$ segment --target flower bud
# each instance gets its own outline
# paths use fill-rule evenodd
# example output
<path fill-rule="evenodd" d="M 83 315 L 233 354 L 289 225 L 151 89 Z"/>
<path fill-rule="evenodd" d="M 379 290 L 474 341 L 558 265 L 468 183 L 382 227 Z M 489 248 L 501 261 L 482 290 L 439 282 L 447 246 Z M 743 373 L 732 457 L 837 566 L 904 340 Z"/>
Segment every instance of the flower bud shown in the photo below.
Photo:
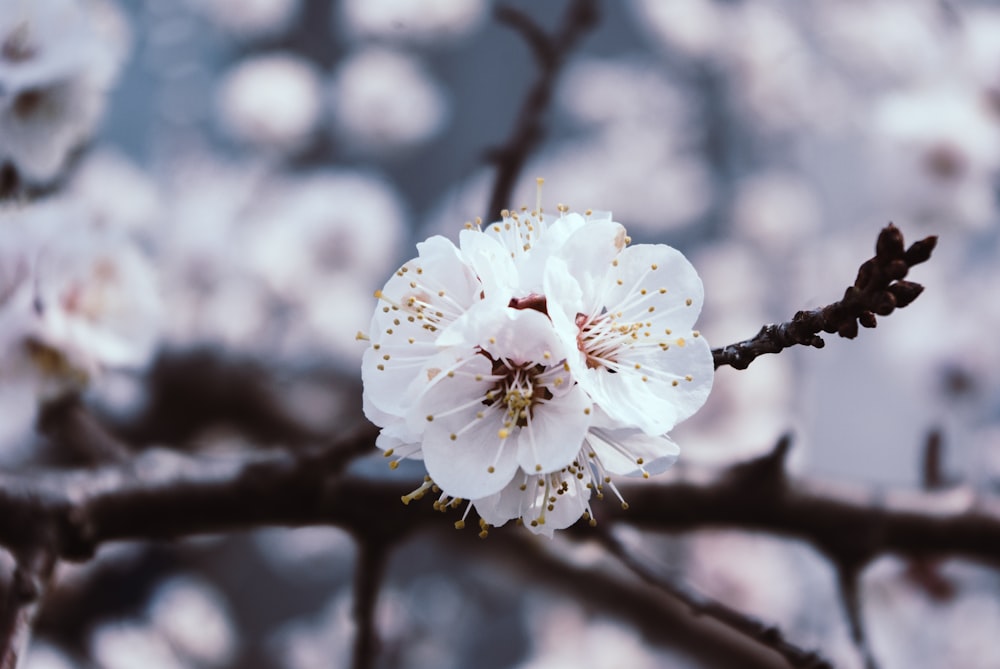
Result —
<path fill-rule="evenodd" d="M 905 253 L 905 261 L 910 266 L 922 263 L 928 260 L 937 243 L 937 236 L 931 236 L 913 243 Z"/>
<path fill-rule="evenodd" d="M 889 288 L 896 301 L 896 306 L 900 308 L 907 306 L 921 294 L 923 290 L 923 286 L 918 283 L 907 281 L 901 281 L 892 284 Z"/>
<path fill-rule="evenodd" d="M 891 223 L 886 227 L 880 233 L 876 243 L 876 257 L 884 262 L 905 257 L 902 232 Z"/>
<path fill-rule="evenodd" d="M 890 315 L 897 305 L 895 296 L 890 291 L 884 291 L 876 296 L 872 311 L 876 314 L 883 316 Z"/>

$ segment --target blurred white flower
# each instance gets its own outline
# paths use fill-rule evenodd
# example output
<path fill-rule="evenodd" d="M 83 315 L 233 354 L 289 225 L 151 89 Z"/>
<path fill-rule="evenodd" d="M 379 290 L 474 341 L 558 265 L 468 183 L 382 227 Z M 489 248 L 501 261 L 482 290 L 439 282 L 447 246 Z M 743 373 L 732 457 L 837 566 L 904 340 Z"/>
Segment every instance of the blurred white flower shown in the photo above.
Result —
<path fill-rule="evenodd" d="M 290 300 L 317 292 L 329 293 L 342 278 L 350 277 L 373 280 L 384 275 L 398 258 L 406 223 L 406 214 L 402 200 L 390 183 L 376 175 L 344 169 L 331 169 L 271 180 L 258 189 L 254 206 L 243 222 L 250 262 L 257 267 L 277 293 Z"/>
<path fill-rule="evenodd" d="M 265 305 L 266 287 L 262 279 L 253 275 L 247 266 L 246 236 L 241 228 L 242 222 L 255 203 L 254 197 L 268 177 L 266 171 L 257 164 L 238 165 L 225 163 L 199 155 L 185 155 L 170 167 L 164 197 L 169 206 L 164 215 L 165 221 L 157 236 L 156 244 L 165 300 L 172 307 L 166 335 L 172 344 L 183 346 L 208 342 L 221 343 L 245 352 L 253 348 L 254 338 L 265 325 L 267 315 Z"/>
<path fill-rule="evenodd" d="M 807 181 L 793 175 L 771 171 L 756 173 L 738 182 L 733 205 L 733 226 L 738 234 L 757 243 L 760 248 L 783 254 L 787 252 L 805 237 L 818 231 L 821 220 L 821 209 Z"/>
<path fill-rule="evenodd" d="M 75 669 L 77 666 L 68 656 L 50 644 L 40 641 L 34 641 L 30 644 L 25 662 L 25 669 Z"/>
<path fill-rule="evenodd" d="M 69 153 L 91 136 L 104 108 L 106 94 L 116 76 L 124 49 L 120 32 L 108 17 L 114 11 L 111 5 L 75 0 L 10 0 L 0 17 L 0 163 L 11 163 L 23 181 L 34 183 L 50 181 L 58 175 Z"/>
<path fill-rule="evenodd" d="M 226 73 L 216 93 L 219 116 L 224 129 L 236 139 L 252 146 L 283 152 L 299 150 L 306 146 L 318 124 L 322 109 L 321 77 L 318 71 L 310 62 L 292 54 L 274 53 L 266 55 L 255 56 L 239 62 Z"/>
<path fill-rule="evenodd" d="M 816 3 L 812 20 L 823 29 L 815 32 L 830 57 L 847 68 L 856 85 L 874 84 L 883 86 L 918 79 L 941 67 L 953 67 L 954 63 L 948 58 L 949 33 L 942 19 L 944 11 L 933 2 L 915 2 L 908 0 L 878 0 L 870 1 L 846 0 L 838 3 Z M 909 54 L 908 58 L 898 58 L 901 53 Z"/>
<path fill-rule="evenodd" d="M 893 92 L 882 96 L 874 107 L 868 148 L 886 199 L 894 211 L 906 211 L 911 218 L 934 223 L 950 223 L 981 228 L 996 221 L 995 181 L 1000 169 L 1000 124 L 979 92 L 946 83 Z"/>
<path fill-rule="evenodd" d="M 687 56 L 700 58 L 711 56 L 725 37 L 725 14 L 729 11 L 726 5 L 715 0 L 673 0 L 666 2 L 655 0 L 633 0 L 629 4 L 638 26 L 655 39 Z"/>
<path fill-rule="evenodd" d="M 397 150 L 428 141 L 442 131 L 449 117 L 449 103 L 442 88 L 418 61 L 404 53 L 377 47 L 368 47 L 354 53 L 344 60 L 334 77 L 332 91 L 333 120 L 338 137 L 347 144 L 363 151 L 379 152 Z"/>
<path fill-rule="evenodd" d="M 280 34 L 289 29 L 301 11 L 301 0 L 187 0 L 188 4 L 206 16 L 220 27 L 237 37 L 249 39 L 266 37 Z"/>
<path fill-rule="evenodd" d="M 344 0 L 341 4 L 340 16 L 346 28 L 350 35 L 362 39 L 385 39 L 426 44 L 435 44 L 467 35 L 476 29 L 484 20 L 489 4 L 486 0 L 424 0 L 418 3 L 407 0 Z"/>
<path fill-rule="evenodd" d="M 384 429 L 377 443 L 390 456 L 423 458 L 428 474 L 426 482 L 403 501 L 421 497 L 432 487 L 442 495 L 435 504 L 444 507 L 458 498 L 471 499 L 486 526 L 521 518 L 533 531 L 549 535 L 590 514 L 590 490 L 603 491 L 608 474 L 648 475 L 668 468 L 679 451 L 663 434 L 700 407 L 707 397 L 713 375 L 710 348 L 691 327 L 701 307 L 701 285 L 692 267 L 678 252 L 663 245 L 627 247 L 626 231 L 605 213 L 586 218 L 560 210 L 559 218 L 505 212 L 503 219 L 480 230 L 470 224 L 461 235 L 461 249 L 437 236 L 419 246 L 420 256 L 402 266 L 381 291 L 362 368 L 367 416 Z"/>
<path fill-rule="evenodd" d="M 189 664 L 182 660 L 171 646 L 170 641 L 154 628 L 145 624 L 134 622 L 105 623 L 93 631 L 89 642 L 91 654 L 98 665 L 104 669 L 134 669 L 139 666 L 148 669 L 189 669 Z"/>
<path fill-rule="evenodd" d="M 74 172 L 68 186 L 68 194 L 90 212 L 90 218 L 95 229 L 134 233 L 140 236 L 149 234 L 161 218 L 164 204 L 158 184 L 145 172 L 124 155 L 112 149 L 98 149 L 88 153 Z"/>
<path fill-rule="evenodd" d="M 532 652 L 530 658 L 516 665 L 516 669 L 575 669 L 582 666 L 600 669 L 607 667 L 628 667 L 632 669 L 653 669 L 657 667 L 688 667 L 683 663 L 678 663 L 678 658 L 654 651 L 641 639 L 636 631 L 611 621 L 594 617 L 572 604 L 554 604 L 551 597 L 542 602 L 533 602 L 528 628 L 532 633 Z"/>
<path fill-rule="evenodd" d="M 615 124 L 592 136 L 560 144 L 530 163 L 528 169 L 533 173 L 545 173 L 547 181 L 571 204 L 584 206 L 593 202 L 601 202 L 630 222 L 630 229 L 648 234 L 661 234 L 668 230 L 689 226 L 705 213 L 711 203 L 713 185 L 710 172 L 699 155 L 676 144 L 675 137 L 645 124 Z M 520 202 L 529 196 L 531 183 L 525 178 L 515 191 L 515 202 Z"/>
<path fill-rule="evenodd" d="M 84 384 L 105 367 L 139 367 L 150 359 L 159 337 L 160 300 L 153 271 L 146 257 L 124 237 L 87 230 L 85 211 L 70 202 L 48 202 L 17 211 L 0 213 L 0 223 L 6 230 L 0 242 L 0 263 L 9 269 L 3 273 L 0 299 L 0 339 L 6 344 L 5 358 L 27 356 L 33 363 L 41 385 L 39 392 L 45 396 L 58 395 L 66 389 Z"/>
<path fill-rule="evenodd" d="M 200 667 L 219 667 L 230 666 L 237 647 L 237 636 L 234 624 L 222 595 L 209 583 L 190 577 L 176 577 L 159 585 L 149 604 L 148 615 L 151 624 L 168 642 L 176 653 Z"/>

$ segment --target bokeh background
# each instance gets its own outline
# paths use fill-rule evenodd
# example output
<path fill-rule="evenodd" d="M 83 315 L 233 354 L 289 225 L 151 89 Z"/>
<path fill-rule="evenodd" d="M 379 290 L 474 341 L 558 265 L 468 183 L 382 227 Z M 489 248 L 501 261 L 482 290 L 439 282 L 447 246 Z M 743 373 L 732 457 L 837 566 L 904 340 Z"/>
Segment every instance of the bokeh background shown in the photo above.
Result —
<path fill-rule="evenodd" d="M 535 203 L 535 177 L 544 176 L 543 204 L 611 210 L 637 242 L 669 243 L 689 254 L 707 286 L 700 329 L 715 347 L 747 338 L 765 324 L 838 299 L 872 249 L 877 230 L 893 220 L 910 240 L 939 234 L 938 252 L 912 276 L 927 287 L 918 301 L 851 341 L 828 336 L 825 350 L 795 350 L 759 359 L 747 371 L 721 369 L 706 408 L 674 432 L 685 465 L 720 465 L 765 452 L 789 429 L 796 436 L 791 471 L 811 479 L 875 488 L 920 487 L 924 444 L 934 431 L 944 444 L 943 482 L 988 497 L 1000 489 L 1000 248 L 1000 5 L 983 0 L 630 0 L 600 3 L 600 21 L 571 54 L 554 88 L 545 139 L 523 170 L 511 206 Z M 431 233 L 455 237 L 465 221 L 498 215 L 487 210 L 494 173 L 486 154 L 510 135 L 538 68 L 522 36 L 495 20 L 489 0 L 101 0 L 98 23 L 118 62 L 101 123 L 41 191 L 105 225 L 127 230 L 150 260 L 163 305 L 148 366 L 108 372 L 90 384 L 87 402 L 124 425 L 147 404 L 146 377 L 158 354 L 196 350 L 261 365 L 289 410 L 311 427 L 336 430 L 357 422 L 356 386 L 323 381 L 358 377 L 362 347 L 355 339 L 374 309 L 373 291 Z M 113 545 L 86 566 L 61 567 L 32 646 L 28 669 L 321 668 L 346 664 L 354 628 L 350 606 L 355 544 L 336 528 L 271 529 L 162 545 Z M 382 667 L 501 668 L 716 666 L 696 648 L 653 647 L 631 628 L 534 583 L 530 588 L 501 569 L 416 538 L 395 551 L 378 607 Z M 805 546 L 745 532 L 701 531 L 678 537 L 634 537 L 706 593 L 779 625 L 789 637 L 845 667 L 861 666 L 836 598 L 835 574 L 823 558 Z M 918 579 L 911 565 L 886 557 L 864 573 L 863 605 L 874 654 L 884 667 L 1000 667 L 1000 578 L 995 571 L 946 560 Z M 222 425 L 165 445 L 209 451 L 258 447 Z M 568 2 L 512 0 L 548 32 L 558 29 Z M 30 461 L 33 441 L 11 427 L 6 458 L 14 467 Z M 602 559 L 588 547 L 557 538 L 553 544 L 588 565 Z M 364 475 L 389 476 L 379 461 L 356 466 Z"/>

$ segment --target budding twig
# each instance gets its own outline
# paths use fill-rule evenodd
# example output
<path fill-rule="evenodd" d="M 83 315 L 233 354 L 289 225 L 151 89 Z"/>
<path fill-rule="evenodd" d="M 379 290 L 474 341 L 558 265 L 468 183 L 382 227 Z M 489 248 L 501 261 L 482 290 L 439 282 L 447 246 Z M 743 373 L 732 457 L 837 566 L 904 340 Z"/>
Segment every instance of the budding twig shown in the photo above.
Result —
<path fill-rule="evenodd" d="M 862 327 L 873 328 L 877 323 L 877 316 L 888 316 L 896 309 L 908 306 L 924 289 L 920 284 L 904 280 L 910 268 L 929 259 L 937 241 L 934 236 L 918 241 L 905 250 L 902 233 L 894 225 L 890 224 L 880 232 L 876 245 L 876 255 L 861 265 L 854 285 L 847 288 L 841 300 L 815 310 L 797 312 L 791 321 L 764 326 L 753 338 L 713 350 L 715 367 L 730 366 L 736 369 L 745 369 L 760 355 L 779 352 L 796 345 L 806 345 L 821 349 L 825 343 L 819 332 L 836 333 L 842 337 L 851 339 L 857 336 L 859 323 Z"/>

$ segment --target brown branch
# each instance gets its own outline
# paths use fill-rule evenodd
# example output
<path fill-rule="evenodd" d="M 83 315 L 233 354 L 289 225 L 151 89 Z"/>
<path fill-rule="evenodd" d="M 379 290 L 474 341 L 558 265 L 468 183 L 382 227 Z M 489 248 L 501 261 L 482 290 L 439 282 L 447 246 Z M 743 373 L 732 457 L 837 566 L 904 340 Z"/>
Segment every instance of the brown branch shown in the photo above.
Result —
<path fill-rule="evenodd" d="M 598 534 L 602 544 L 628 568 L 643 580 L 688 607 L 692 615 L 712 617 L 736 632 L 782 656 L 791 667 L 798 669 L 832 669 L 832 665 L 815 652 L 806 650 L 788 641 L 779 628 L 761 621 L 694 590 L 683 584 L 679 579 L 666 576 L 662 571 L 652 567 L 639 557 L 634 549 L 626 548 L 611 532 L 603 531 Z"/>
<path fill-rule="evenodd" d="M 104 463 L 121 462 L 129 457 L 131 451 L 125 443 L 114 437 L 96 417 L 91 414 L 81 402 L 79 397 L 74 395 L 48 404 L 43 407 L 38 419 L 38 429 L 61 451 L 57 455 L 90 466 Z"/>
<path fill-rule="evenodd" d="M 787 666 L 779 657 L 711 619 L 694 616 L 676 601 L 637 579 L 600 566 L 582 566 L 574 562 L 559 543 L 540 540 L 522 531 L 492 533 L 488 541 L 479 541 L 473 533 L 444 532 L 433 536 L 435 540 L 443 539 L 463 550 L 462 555 L 480 564 L 489 564 L 491 574 L 499 569 L 514 570 L 513 579 L 534 589 L 559 592 L 571 598 L 583 609 L 616 618 L 631 625 L 644 639 L 647 644 L 687 655 L 699 661 L 699 667 L 739 667 L 743 669 L 780 669 Z"/>
<path fill-rule="evenodd" d="M 87 471 L 0 475 L 0 544 L 15 550 L 49 545 L 62 558 L 85 559 L 103 542 L 119 540 L 165 539 L 263 526 L 339 525 L 373 539 L 392 540 L 424 525 L 448 523 L 429 503 L 402 506 L 399 493 L 410 488 L 408 482 L 379 482 L 339 476 L 348 460 L 371 449 L 372 430 L 342 440 L 336 447 L 299 453 L 272 452 L 217 456 L 187 456 L 167 451 L 147 451 L 122 464 Z M 958 509 L 947 507 L 964 491 L 908 493 L 879 493 L 884 503 L 875 504 L 875 496 L 815 491 L 812 485 L 787 478 L 783 472 L 783 445 L 769 456 L 727 469 L 713 477 L 677 479 L 657 485 L 648 482 L 621 488 L 631 507 L 626 511 L 612 505 L 595 509 L 600 522 L 621 521 L 654 530 L 681 531 L 707 527 L 730 527 L 756 530 L 807 541 L 840 565 L 861 565 L 886 552 L 909 557 L 954 556 L 1000 567 L 1000 514 L 970 508 L 971 499 Z"/>
<path fill-rule="evenodd" d="M 858 325 L 872 329 L 877 323 L 876 316 L 889 316 L 895 309 L 905 307 L 918 297 L 924 288 L 920 284 L 904 280 L 911 267 L 928 260 L 936 244 L 937 238 L 932 236 L 917 242 L 904 250 L 903 235 L 894 225 L 890 224 L 880 232 L 876 244 L 876 255 L 861 265 L 854 285 L 846 289 L 843 299 L 818 309 L 797 312 L 791 321 L 764 326 L 753 338 L 712 351 L 716 369 L 725 365 L 744 370 L 760 355 L 779 352 L 796 345 L 806 345 L 822 349 L 825 343 L 819 333 L 836 333 L 845 338 L 855 338 L 858 333 Z"/>
<path fill-rule="evenodd" d="M 376 606 L 389 546 L 380 541 L 372 541 L 364 537 L 358 537 L 359 548 L 354 577 L 353 602 L 353 610 L 357 630 L 353 650 L 352 669 L 370 669 L 375 666 L 378 648 L 378 639 L 376 621 Z"/>
<path fill-rule="evenodd" d="M 853 641 L 863 660 L 865 669 L 878 669 L 878 665 L 868 642 L 862 618 L 861 604 L 859 586 L 859 571 L 852 567 L 838 568 L 838 590 Z"/>
<path fill-rule="evenodd" d="M 540 69 L 539 75 L 524 101 L 514 129 L 504 145 L 491 149 L 488 153 L 489 160 L 496 164 L 497 170 L 487 212 L 487 217 L 497 217 L 502 209 L 510 206 L 513 188 L 527 158 L 543 138 L 545 132 L 542 120 L 550 105 L 556 79 L 567 57 L 582 36 L 598 22 L 597 0 L 572 0 L 563 18 L 562 26 L 555 35 L 549 36 L 526 14 L 512 7 L 502 6 L 496 10 L 496 18 L 521 33 L 531 48 Z"/>
<path fill-rule="evenodd" d="M 956 556 L 1000 568 L 1000 513 L 985 500 L 977 500 L 969 490 L 955 489 L 949 492 L 893 491 L 820 491 L 818 484 L 788 478 L 784 469 L 784 457 L 789 445 L 785 438 L 770 455 L 728 468 L 715 477 L 694 473 L 687 479 L 660 485 L 635 485 L 622 488 L 630 507 L 626 512 L 612 507 L 598 517 L 608 516 L 642 528 L 677 532 L 710 527 L 728 527 L 755 530 L 808 542 L 839 566 L 859 569 L 875 558 L 888 553 L 908 557 Z"/>
<path fill-rule="evenodd" d="M 55 566 L 55 557 L 45 549 L 36 549 L 21 555 L 9 573 L 4 574 L 3 581 L 0 585 L 0 669 L 16 669 L 20 666 L 30 638 L 34 620 L 39 608 L 40 601 L 47 589 Z"/>

